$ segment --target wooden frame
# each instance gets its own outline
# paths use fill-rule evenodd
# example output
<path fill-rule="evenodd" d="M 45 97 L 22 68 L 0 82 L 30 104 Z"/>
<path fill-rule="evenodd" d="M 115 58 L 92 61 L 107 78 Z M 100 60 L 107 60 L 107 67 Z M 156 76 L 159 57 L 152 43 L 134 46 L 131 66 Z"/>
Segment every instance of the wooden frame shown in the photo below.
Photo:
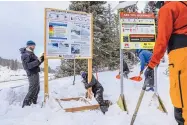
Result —
<path fill-rule="evenodd" d="M 93 105 L 92 106 L 91 103 L 84 98 L 82 97 L 76 97 L 74 98 L 67 98 L 59 99 L 55 99 L 56 101 L 62 109 L 63 109 L 67 112 L 75 112 L 89 110 L 95 110 L 100 108 L 100 105 L 99 104 Z M 82 101 L 86 103 L 91 104 L 87 106 L 84 106 L 70 108 L 66 108 L 64 109 L 62 105 L 61 106 L 60 101 Z"/>
<path fill-rule="evenodd" d="M 74 13 L 83 15 L 87 15 L 89 14 L 85 12 L 73 11 L 69 10 L 65 10 L 50 8 L 45 8 L 44 13 L 45 13 L 44 18 L 44 102 L 46 102 L 46 98 L 49 97 L 48 79 L 48 59 L 63 59 L 65 58 L 58 56 L 60 57 L 57 57 L 47 56 L 47 48 L 46 44 L 47 46 L 46 32 L 47 28 L 46 30 L 47 12 L 47 10 L 51 10 L 64 12 L 69 13 Z M 89 15 L 91 16 L 90 25 L 91 23 L 91 32 L 90 41 L 91 39 L 90 43 L 91 57 L 75 57 L 75 59 L 88 59 L 88 81 L 90 82 L 92 78 L 92 66 L 93 50 L 93 14 L 90 13 Z M 90 98 L 91 100 L 92 96 L 91 89 L 88 89 L 88 98 Z"/>

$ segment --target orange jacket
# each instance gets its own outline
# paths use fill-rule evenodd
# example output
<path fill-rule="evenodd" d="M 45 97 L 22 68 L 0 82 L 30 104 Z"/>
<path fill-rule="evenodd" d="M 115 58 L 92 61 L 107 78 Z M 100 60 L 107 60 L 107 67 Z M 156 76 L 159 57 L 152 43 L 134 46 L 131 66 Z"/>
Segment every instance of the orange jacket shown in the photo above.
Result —
<path fill-rule="evenodd" d="M 158 33 L 157 38 L 154 49 L 152 57 L 148 65 L 149 67 L 153 68 L 160 63 L 161 58 L 163 57 L 168 45 L 169 40 L 171 35 L 174 34 L 186 34 L 187 36 L 187 1 L 183 2 L 174 1 L 172 2 L 166 2 L 164 6 L 159 10 L 158 19 Z"/>

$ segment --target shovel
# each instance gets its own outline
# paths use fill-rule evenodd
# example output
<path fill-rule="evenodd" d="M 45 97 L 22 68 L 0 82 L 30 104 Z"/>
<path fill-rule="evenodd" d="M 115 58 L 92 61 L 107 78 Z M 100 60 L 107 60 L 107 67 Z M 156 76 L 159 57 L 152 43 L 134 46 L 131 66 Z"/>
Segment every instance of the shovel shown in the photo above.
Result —
<path fill-rule="evenodd" d="M 142 78 L 141 76 L 135 76 L 133 77 L 132 77 L 129 79 L 139 82 L 143 79 Z"/>
<path fill-rule="evenodd" d="M 116 74 L 116 79 L 120 79 L 120 74 L 118 74 L 117 76 Z"/>

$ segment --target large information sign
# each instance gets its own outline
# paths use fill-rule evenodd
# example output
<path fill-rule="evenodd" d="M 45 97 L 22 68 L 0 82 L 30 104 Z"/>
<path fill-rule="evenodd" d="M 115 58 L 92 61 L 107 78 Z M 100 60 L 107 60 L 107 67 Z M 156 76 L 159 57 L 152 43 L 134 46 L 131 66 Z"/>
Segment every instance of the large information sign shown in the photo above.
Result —
<path fill-rule="evenodd" d="M 155 44 L 156 35 L 155 34 L 155 25 L 154 14 L 133 13 L 130 13 L 120 12 L 120 18 L 121 42 L 121 49 L 153 49 Z"/>
<path fill-rule="evenodd" d="M 49 57 L 60 57 L 69 59 L 74 58 L 88 58 L 86 59 L 92 58 L 92 16 L 93 15 L 82 12 L 67 11 L 63 10 L 53 9 L 45 9 L 46 18 L 45 19 L 45 23 L 46 49 L 46 56 Z"/>

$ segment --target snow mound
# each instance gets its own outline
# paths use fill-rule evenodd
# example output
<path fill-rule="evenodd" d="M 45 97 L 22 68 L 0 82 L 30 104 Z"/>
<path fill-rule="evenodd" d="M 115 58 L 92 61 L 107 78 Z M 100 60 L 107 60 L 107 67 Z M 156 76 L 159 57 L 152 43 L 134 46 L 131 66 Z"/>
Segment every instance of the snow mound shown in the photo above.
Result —
<path fill-rule="evenodd" d="M 3 125 L 22 125 L 61 125 L 65 123 L 67 125 L 126 125 L 130 124 L 131 119 L 135 109 L 143 83 L 143 79 L 141 82 L 135 82 L 124 78 L 124 92 L 128 110 L 129 114 L 121 110 L 116 103 L 119 97 L 120 93 L 120 81 L 115 78 L 119 71 L 111 72 L 106 72 L 98 73 L 99 79 L 104 88 L 104 99 L 112 100 L 113 105 L 109 107 L 109 111 L 105 115 L 99 110 L 86 111 L 82 112 L 70 113 L 65 112 L 60 106 L 54 98 L 62 99 L 60 98 L 80 97 L 84 97 L 86 91 L 83 85 L 82 85 L 80 76 L 76 76 L 76 84 L 72 85 L 73 81 L 73 77 L 69 77 L 61 79 L 55 80 L 49 82 L 49 87 L 50 95 L 45 105 L 41 108 L 43 101 L 43 86 L 41 86 L 41 90 L 39 94 L 38 105 L 32 105 L 29 107 L 21 108 L 22 102 L 27 92 L 28 86 L 21 87 L 12 89 L 9 88 L 0 90 L 0 98 L 3 98 L 0 101 L 0 123 Z M 158 69 L 158 91 L 161 98 L 168 112 L 168 115 L 158 110 L 158 102 L 153 96 L 154 92 L 146 92 L 141 105 L 134 125 L 176 125 L 173 115 L 173 107 L 170 100 L 169 93 L 169 81 L 167 76 L 163 75 L 163 71 L 167 68 L 163 66 Z M 90 105 L 80 101 L 74 101 L 66 102 L 61 101 L 60 103 L 63 108 L 68 108 Z M 133 70 L 129 77 L 139 75 L 139 66 Z M 98 104 L 94 98 L 91 100 L 87 100 L 92 104 Z"/>

